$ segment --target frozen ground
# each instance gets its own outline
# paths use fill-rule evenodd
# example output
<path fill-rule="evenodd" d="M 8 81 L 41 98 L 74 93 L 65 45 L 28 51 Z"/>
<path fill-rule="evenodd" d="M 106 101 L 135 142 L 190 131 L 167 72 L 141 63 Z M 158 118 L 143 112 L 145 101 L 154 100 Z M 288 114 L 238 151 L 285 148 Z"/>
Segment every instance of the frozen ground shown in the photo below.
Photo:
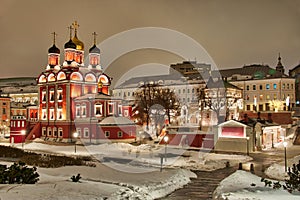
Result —
<path fill-rule="evenodd" d="M 165 154 L 165 146 L 153 146 L 147 145 L 133 146 L 128 144 L 120 143 L 84 146 L 76 145 L 76 154 L 74 145 L 49 145 L 36 142 L 32 142 L 24 145 L 24 149 L 28 151 L 46 152 L 73 156 L 76 155 L 92 155 L 100 161 L 96 167 L 78 166 L 70 166 L 52 169 L 46 168 L 37 168 L 40 175 L 40 181 L 34 185 L 0 185 L 0 200 L 21 199 L 74 199 L 124 199 L 127 197 L 131 199 L 153 199 L 162 197 L 181 187 L 189 182 L 191 177 L 195 177 L 194 173 L 190 172 L 187 168 L 196 169 L 211 170 L 224 167 L 227 161 L 233 164 L 251 159 L 250 157 L 239 155 L 214 154 L 167 147 L 167 154 Z M 74 183 L 69 179 L 73 175 L 77 175 L 80 172 L 82 178 L 80 183 Z M 160 173 L 161 155 L 163 156 L 163 169 Z M 15 147 L 22 148 L 22 144 L 15 144 Z M 168 155 L 166 162 L 164 155 Z"/>

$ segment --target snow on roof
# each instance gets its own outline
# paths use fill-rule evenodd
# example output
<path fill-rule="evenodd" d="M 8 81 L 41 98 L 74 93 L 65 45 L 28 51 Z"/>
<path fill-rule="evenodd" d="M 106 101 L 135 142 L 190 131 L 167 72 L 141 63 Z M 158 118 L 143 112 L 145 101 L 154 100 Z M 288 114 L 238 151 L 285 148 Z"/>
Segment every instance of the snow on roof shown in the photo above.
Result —
<path fill-rule="evenodd" d="M 100 123 L 100 125 L 104 125 L 108 126 L 115 125 L 134 125 L 134 122 L 125 117 L 107 117 L 103 119 Z"/>

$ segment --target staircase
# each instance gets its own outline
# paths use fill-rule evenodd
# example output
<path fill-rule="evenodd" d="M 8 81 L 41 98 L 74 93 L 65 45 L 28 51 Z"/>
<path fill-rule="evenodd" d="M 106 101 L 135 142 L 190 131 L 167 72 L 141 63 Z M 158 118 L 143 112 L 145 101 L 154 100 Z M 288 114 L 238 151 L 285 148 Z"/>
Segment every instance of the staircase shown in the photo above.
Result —
<path fill-rule="evenodd" d="M 38 137 L 40 137 L 40 128 L 41 124 L 40 123 L 36 123 L 35 125 L 31 130 L 27 136 L 25 140 L 32 140 Z"/>

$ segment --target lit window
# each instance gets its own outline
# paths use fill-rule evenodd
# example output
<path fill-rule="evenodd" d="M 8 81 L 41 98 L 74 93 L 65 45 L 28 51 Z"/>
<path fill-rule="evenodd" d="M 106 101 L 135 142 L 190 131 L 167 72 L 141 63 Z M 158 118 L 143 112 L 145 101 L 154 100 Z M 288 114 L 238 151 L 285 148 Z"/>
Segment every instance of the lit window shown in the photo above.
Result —
<path fill-rule="evenodd" d="M 60 107 L 57 111 L 57 116 L 59 117 L 57 117 L 60 121 L 62 118 L 62 109 Z"/>
<path fill-rule="evenodd" d="M 277 84 L 275 82 L 273 85 L 273 89 L 277 89 Z"/>
<path fill-rule="evenodd" d="M 42 102 L 45 103 L 46 101 L 46 91 L 44 89 L 42 92 Z"/>
<path fill-rule="evenodd" d="M 82 117 L 85 117 L 86 115 L 86 104 L 82 104 L 81 109 L 82 113 Z"/>
<path fill-rule="evenodd" d="M 42 119 L 46 119 L 47 118 L 47 114 L 46 109 L 43 109 L 42 112 Z"/>
<path fill-rule="evenodd" d="M 53 120 L 54 118 L 54 109 L 52 109 L 54 108 L 50 109 L 50 119 Z"/>
<path fill-rule="evenodd" d="M 282 88 L 283 89 L 285 89 L 285 83 L 283 83 Z"/>
<path fill-rule="evenodd" d="M 63 92 L 61 88 L 60 87 L 57 91 L 57 96 L 58 102 L 62 102 L 62 98 L 63 100 L 62 96 L 62 92 Z"/>
<path fill-rule="evenodd" d="M 274 100 L 278 99 L 277 98 L 277 94 L 274 94 L 273 97 Z"/>
<path fill-rule="evenodd" d="M 259 98 L 261 100 L 263 100 L 263 95 L 260 95 Z"/>
<path fill-rule="evenodd" d="M 102 104 L 95 104 L 95 115 L 98 116 L 102 116 Z"/>
<path fill-rule="evenodd" d="M 50 97 L 49 98 L 51 103 L 55 102 L 54 101 L 54 89 L 51 89 L 50 91 L 50 95 L 49 93 Z"/>
<path fill-rule="evenodd" d="M 270 99 L 270 95 L 266 95 L 266 99 L 269 100 Z"/>
<path fill-rule="evenodd" d="M 270 84 L 266 84 L 266 89 L 269 90 L 270 88 Z"/>

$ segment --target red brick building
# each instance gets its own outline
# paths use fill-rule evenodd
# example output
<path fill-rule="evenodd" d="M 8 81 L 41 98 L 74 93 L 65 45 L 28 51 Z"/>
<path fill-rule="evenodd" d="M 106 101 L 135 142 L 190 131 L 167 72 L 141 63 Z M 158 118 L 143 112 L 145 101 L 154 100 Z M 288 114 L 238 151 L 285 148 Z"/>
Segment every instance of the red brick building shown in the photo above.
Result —
<path fill-rule="evenodd" d="M 39 103 L 38 110 L 38 122 L 31 128 L 26 139 L 32 139 L 36 137 L 40 137 L 46 140 L 72 142 L 74 132 L 79 132 L 81 138 L 85 139 L 90 142 L 96 142 L 99 137 L 98 128 L 99 124 L 106 116 L 120 116 L 126 114 L 130 115 L 131 110 L 127 109 L 121 105 L 121 101 L 110 97 L 109 87 L 111 83 L 111 78 L 102 72 L 102 68 L 100 65 L 100 50 L 96 45 L 95 32 L 94 35 L 94 44 L 89 50 L 88 54 L 89 62 L 89 66 L 84 66 L 84 44 L 77 37 L 78 24 L 75 21 L 70 28 L 70 40 L 64 46 L 64 58 L 63 65 L 60 65 L 60 51 L 55 44 L 55 32 L 53 46 L 48 49 L 48 64 L 45 70 L 39 75 L 38 80 Z M 33 111 L 28 115 L 31 117 L 36 117 L 36 113 Z M 72 29 L 76 30 L 72 38 Z"/>

